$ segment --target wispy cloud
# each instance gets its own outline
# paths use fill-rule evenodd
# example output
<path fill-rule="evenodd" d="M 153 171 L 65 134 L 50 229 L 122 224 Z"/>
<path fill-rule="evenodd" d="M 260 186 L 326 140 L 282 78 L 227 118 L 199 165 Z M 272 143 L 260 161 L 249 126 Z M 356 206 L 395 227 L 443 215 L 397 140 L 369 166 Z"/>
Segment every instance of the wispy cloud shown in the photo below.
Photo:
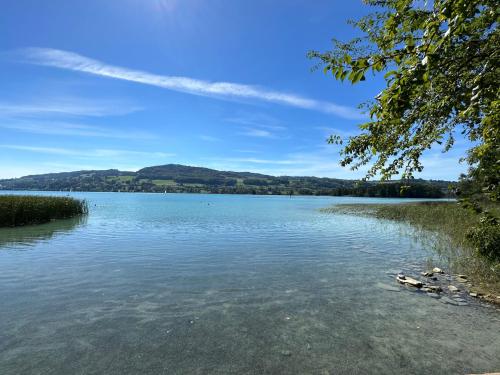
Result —
<path fill-rule="evenodd" d="M 57 98 L 50 100 L 19 104 L 4 102 L 0 103 L 0 115 L 5 116 L 16 116 L 31 117 L 60 115 L 63 116 L 87 116 L 100 117 L 118 115 L 122 115 L 138 111 L 142 108 L 126 103 L 100 101 L 100 103 L 95 103 L 87 100 L 66 98 L 62 99 Z"/>
<path fill-rule="evenodd" d="M 221 140 L 222 139 L 213 136 L 207 135 L 201 135 L 198 137 L 202 140 L 209 142 L 220 142 Z"/>
<path fill-rule="evenodd" d="M 256 164 L 277 165 L 287 165 L 294 164 L 297 162 L 294 160 L 281 160 L 277 159 L 277 160 L 270 159 L 248 158 L 227 158 L 217 159 L 216 157 L 216 160 L 221 160 L 226 162 L 243 163 Z"/>
<path fill-rule="evenodd" d="M 239 125 L 241 130 L 238 134 L 252 137 L 284 139 L 290 136 L 283 133 L 288 129 L 278 119 L 262 113 L 246 113 L 224 119 L 225 121 Z"/>
<path fill-rule="evenodd" d="M 260 113 L 249 113 L 243 115 L 226 118 L 225 121 L 237 124 L 242 125 L 253 127 L 258 127 L 274 131 L 279 131 L 287 129 L 279 120 L 273 117 Z"/>
<path fill-rule="evenodd" d="M 109 129 L 104 127 L 62 122 L 54 122 L 14 121 L 4 120 L 0 122 L 0 128 L 9 129 L 28 133 L 50 135 L 67 136 L 96 137 L 122 139 L 152 139 L 156 137 L 149 133 L 145 132 L 129 131 Z"/>
<path fill-rule="evenodd" d="M 154 74 L 138 70 L 134 70 L 112 65 L 68 51 L 46 48 L 29 48 L 16 51 L 24 62 L 76 71 L 111 78 L 129 81 L 197 95 L 209 96 L 224 99 L 236 98 L 245 99 L 252 99 L 323 112 L 350 119 L 359 119 L 364 117 L 355 109 L 329 102 L 316 100 L 294 94 L 277 91 L 258 86 L 227 82 L 214 82 L 179 76 L 169 76 Z"/>
<path fill-rule="evenodd" d="M 111 149 L 91 149 L 79 150 L 67 148 L 44 147 L 20 145 L 12 145 L 9 144 L 5 145 L 0 145 L 0 148 L 22 151 L 65 156 L 71 156 L 85 158 L 108 158 L 129 156 L 136 157 L 141 157 L 166 158 L 175 156 L 174 153 L 140 151 L 131 150 Z"/>
<path fill-rule="evenodd" d="M 246 128 L 245 130 L 239 133 L 239 134 L 247 136 L 265 138 L 277 138 L 274 134 L 267 130 L 255 128 Z"/>
<path fill-rule="evenodd" d="M 246 149 L 236 149 L 232 151 L 239 153 L 252 154 L 257 154 L 260 152 L 256 150 Z"/>
<path fill-rule="evenodd" d="M 297 176 L 311 176 L 350 179 L 356 179 L 364 177 L 370 165 L 366 165 L 353 172 L 349 167 L 340 167 L 338 148 L 329 145 L 312 147 L 307 151 L 288 153 L 271 157 L 254 158 L 228 157 L 212 157 L 211 167 L 218 169 L 233 170 L 241 170 L 278 176 L 282 175 Z M 426 179 L 445 179 L 452 180 L 457 179 L 460 174 L 466 171 L 467 165 L 459 163 L 460 153 L 444 155 L 438 151 L 432 150 L 423 156 L 422 161 L 425 167 L 423 171 L 414 176 Z M 399 178 L 395 175 L 394 179 Z"/>

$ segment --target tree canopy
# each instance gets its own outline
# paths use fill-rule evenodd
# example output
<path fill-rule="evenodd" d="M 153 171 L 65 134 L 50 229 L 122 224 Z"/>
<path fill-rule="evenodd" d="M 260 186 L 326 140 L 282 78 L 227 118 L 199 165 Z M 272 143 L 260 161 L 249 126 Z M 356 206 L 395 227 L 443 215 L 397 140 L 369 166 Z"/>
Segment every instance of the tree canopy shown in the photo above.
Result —
<path fill-rule="evenodd" d="M 466 157 L 471 167 L 469 176 L 479 183 L 483 191 L 494 201 L 499 201 L 500 149 L 500 41 L 498 27 L 500 16 L 499 0 L 365 0 L 366 5 L 374 7 L 373 13 L 352 23 L 363 35 L 350 41 L 333 40 L 333 50 L 324 52 L 311 51 L 308 56 L 318 60 L 325 73 L 332 74 L 335 79 L 357 83 L 365 80 L 369 72 L 383 74 L 387 86 L 373 99 L 364 104 L 369 120 L 360 124 L 361 134 L 347 138 L 341 153 L 341 165 L 356 169 L 364 165 L 370 165 L 366 179 L 379 175 L 384 180 L 401 173 L 402 178 L 411 178 L 424 167 L 421 161 L 422 153 L 438 144 L 446 151 L 452 148 L 457 137 L 465 137 L 472 143 Z M 337 135 L 331 135 L 329 143 L 340 143 L 344 141 Z"/>

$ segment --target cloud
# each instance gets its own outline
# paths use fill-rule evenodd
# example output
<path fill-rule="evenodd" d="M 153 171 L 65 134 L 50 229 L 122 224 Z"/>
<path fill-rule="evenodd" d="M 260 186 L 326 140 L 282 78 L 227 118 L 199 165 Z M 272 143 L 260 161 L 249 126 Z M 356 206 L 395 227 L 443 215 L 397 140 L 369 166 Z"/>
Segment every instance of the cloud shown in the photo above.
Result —
<path fill-rule="evenodd" d="M 122 115 L 132 113 L 140 110 L 141 108 L 126 103 L 108 102 L 93 103 L 88 101 L 77 100 L 67 99 L 53 99 L 49 101 L 37 102 L 26 104 L 0 103 L 0 115 L 5 116 L 19 116 L 28 117 L 50 115 L 81 116 L 86 116 L 101 117 L 113 115 Z"/>
<path fill-rule="evenodd" d="M 278 136 L 276 133 L 287 130 L 286 126 L 281 125 L 280 121 L 270 116 L 260 113 L 250 113 L 242 115 L 223 119 L 226 120 L 225 121 L 239 125 L 243 125 L 239 134 L 252 137 L 271 138 L 279 138 L 283 139 L 286 137 L 282 134 Z"/>
<path fill-rule="evenodd" d="M 246 149 L 236 149 L 232 151 L 234 151 L 234 152 L 250 154 L 255 154 L 260 153 L 260 152 L 256 150 Z"/>
<path fill-rule="evenodd" d="M 276 136 L 272 133 L 270 131 L 261 129 L 253 128 L 248 128 L 238 134 L 254 137 L 269 138 L 275 138 Z"/>
<path fill-rule="evenodd" d="M 198 137 L 202 140 L 209 142 L 218 142 L 222 140 L 218 138 L 213 136 L 207 135 L 201 135 Z"/>
<path fill-rule="evenodd" d="M 329 102 L 320 101 L 294 94 L 277 91 L 257 86 L 227 82 L 214 82 L 179 76 L 167 76 L 150 73 L 138 70 L 134 70 L 112 65 L 71 52 L 62 50 L 46 48 L 27 48 L 16 51 L 24 62 L 81 72 L 99 76 L 123 80 L 155 86 L 170 90 L 183 92 L 198 95 L 214 97 L 224 99 L 252 99 L 305 109 L 319 111 L 349 119 L 360 119 L 365 118 L 355 109 Z"/>
<path fill-rule="evenodd" d="M 153 135 L 145 132 L 132 132 L 121 129 L 120 131 L 109 129 L 103 127 L 63 122 L 36 122 L 14 121 L 5 120 L 0 122 L 0 128 L 8 129 L 30 133 L 50 135 L 69 136 L 96 137 L 123 139 L 152 139 L 157 138 Z"/>
<path fill-rule="evenodd" d="M 324 145 L 320 147 L 313 147 L 309 151 L 288 153 L 274 157 L 250 158 L 228 157 L 212 158 L 211 167 L 217 169 L 255 172 L 277 176 L 287 175 L 292 176 L 310 176 L 349 179 L 358 179 L 364 177 L 370 165 L 366 165 L 353 172 L 349 167 L 340 166 L 338 148 L 330 145 Z M 416 178 L 451 180 L 456 180 L 461 173 L 465 172 L 467 166 L 463 163 L 459 163 L 460 154 L 444 156 L 441 152 L 432 152 L 422 156 L 422 162 L 425 168 L 422 172 L 415 175 Z M 394 176 L 395 180 L 399 176 Z"/>
<path fill-rule="evenodd" d="M 136 151 L 132 150 L 110 149 L 94 149 L 78 150 L 67 148 L 44 147 L 19 145 L 0 145 L 0 148 L 22 151 L 57 155 L 66 156 L 70 156 L 86 158 L 108 158 L 130 156 L 136 157 L 138 156 L 142 157 L 165 158 L 176 156 L 174 153 L 154 152 Z"/>
<path fill-rule="evenodd" d="M 227 162 L 240 163 L 260 164 L 279 165 L 285 165 L 296 164 L 296 160 L 275 160 L 269 159 L 247 158 L 216 158 L 216 160 Z"/>
<path fill-rule="evenodd" d="M 259 127 L 270 130 L 277 131 L 286 130 L 287 128 L 281 124 L 281 122 L 275 118 L 261 113 L 251 113 L 240 116 L 227 118 L 226 117 L 225 121 L 241 125 L 251 126 L 252 127 Z"/>

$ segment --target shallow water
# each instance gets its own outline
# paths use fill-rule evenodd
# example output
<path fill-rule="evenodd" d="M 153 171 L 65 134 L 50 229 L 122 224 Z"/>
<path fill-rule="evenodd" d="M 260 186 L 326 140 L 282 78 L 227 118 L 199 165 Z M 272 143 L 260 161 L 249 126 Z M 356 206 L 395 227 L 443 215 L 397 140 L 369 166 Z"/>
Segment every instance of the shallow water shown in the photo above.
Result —
<path fill-rule="evenodd" d="M 468 299 L 464 306 L 457 306 L 445 298 L 437 299 L 399 287 L 394 280 L 394 273 L 402 269 L 418 274 L 432 254 L 410 236 L 406 227 L 373 219 L 322 213 L 318 209 L 337 203 L 402 201 L 353 198 L 162 194 L 77 193 L 72 195 L 89 200 L 90 213 L 87 219 L 61 221 L 39 226 L 0 230 L 0 374 L 288 374 L 462 374 L 470 372 L 500 371 L 500 311 Z"/>

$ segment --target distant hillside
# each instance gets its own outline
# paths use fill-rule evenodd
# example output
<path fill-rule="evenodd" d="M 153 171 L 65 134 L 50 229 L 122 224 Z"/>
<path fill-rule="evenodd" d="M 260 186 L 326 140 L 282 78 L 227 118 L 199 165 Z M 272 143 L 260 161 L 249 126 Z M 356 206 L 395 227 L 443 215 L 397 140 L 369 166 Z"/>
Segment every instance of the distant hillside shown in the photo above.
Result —
<path fill-rule="evenodd" d="M 0 190 L 86 191 L 158 192 L 181 193 L 179 192 L 198 193 L 257 194 L 296 195 L 347 195 L 381 197 L 439 197 L 450 196 L 449 186 L 455 184 L 447 181 L 435 181 L 413 180 L 409 186 L 401 196 L 401 185 L 408 185 L 400 181 L 359 183 L 353 180 L 311 177 L 272 176 L 257 173 L 221 171 L 206 168 L 169 164 L 168 165 L 148 167 L 135 172 L 120 171 L 115 169 L 105 170 L 94 170 L 32 175 L 14 179 L 0 180 Z"/>

